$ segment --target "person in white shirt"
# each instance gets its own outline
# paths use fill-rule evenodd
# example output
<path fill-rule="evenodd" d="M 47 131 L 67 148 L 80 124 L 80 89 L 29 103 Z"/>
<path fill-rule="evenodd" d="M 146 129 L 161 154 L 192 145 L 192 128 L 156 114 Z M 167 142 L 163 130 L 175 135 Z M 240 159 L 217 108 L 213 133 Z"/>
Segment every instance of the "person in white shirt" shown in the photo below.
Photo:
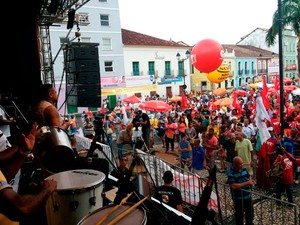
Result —
<path fill-rule="evenodd" d="M 250 125 L 250 123 L 249 119 L 246 119 L 245 117 L 244 121 L 242 131 L 246 136 L 246 138 L 250 140 L 252 143 L 255 139 L 256 133 L 253 125 Z"/>

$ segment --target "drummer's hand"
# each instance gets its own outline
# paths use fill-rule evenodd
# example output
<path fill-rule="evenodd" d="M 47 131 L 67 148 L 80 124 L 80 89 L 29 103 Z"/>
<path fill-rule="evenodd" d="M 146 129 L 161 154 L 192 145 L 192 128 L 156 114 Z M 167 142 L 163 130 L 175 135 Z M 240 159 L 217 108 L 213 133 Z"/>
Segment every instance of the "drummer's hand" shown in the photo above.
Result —
<path fill-rule="evenodd" d="M 33 148 L 35 144 L 35 138 L 37 134 L 37 124 L 35 123 L 33 123 L 29 133 L 27 135 L 23 134 L 21 134 L 21 137 L 19 143 L 19 147 L 20 147 L 22 151 L 26 152 L 27 151 L 31 151 Z"/>
<path fill-rule="evenodd" d="M 57 189 L 57 182 L 55 180 L 51 179 L 48 180 L 46 179 L 41 182 L 41 187 L 48 190 L 51 194 L 52 193 Z"/>

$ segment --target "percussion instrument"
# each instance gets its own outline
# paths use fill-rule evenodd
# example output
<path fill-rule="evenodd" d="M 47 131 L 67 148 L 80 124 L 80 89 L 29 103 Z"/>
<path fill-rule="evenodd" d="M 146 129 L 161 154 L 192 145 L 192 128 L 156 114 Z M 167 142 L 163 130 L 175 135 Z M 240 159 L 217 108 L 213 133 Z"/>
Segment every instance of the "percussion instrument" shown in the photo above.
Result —
<path fill-rule="evenodd" d="M 97 224 L 98 221 L 107 214 L 109 214 L 108 218 L 103 222 L 103 225 L 107 224 L 119 215 L 130 208 L 130 207 L 134 205 L 128 204 L 124 204 L 110 214 L 112 209 L 116 206 L 114 205 L 110 205 L 96 210 L 82 219 L 77 225 L 93 225 Z M 119 225 L 146 225 L 147 221 L 146 213 L 144 209 L 142 208 L 136 208 L 126 216 L 119 220 L 116 224 Z"/>
<path fill-rule="evenodd" d="M 101 172 L 96 170 L 84 169 L 80 169 L 76 170 L 71 170 L 57 173 L 46 178 L 47 179 L 53 179 L 57 181 L 57 189 L 48 199 L 46 205 L 46 210 L 48 225 L 72 225 L 76 224 L 84 217 L 90 213 L 103 206 L 103 200 L 102 196 L 103 188 L 103 182 L 105 179 L 105 174 Z"/>
<path fill-rule="evenodd" d="M 44 167 L 51 173 L 55 173 L 64 171 L 72 169 L 75 159 L 75 154 L 72 148 L 70 138 L 68 134 L 65 130 L 55 126 L 49 127 L 45 126 L 38 129 L 37 146 L 39 156 Z"/>

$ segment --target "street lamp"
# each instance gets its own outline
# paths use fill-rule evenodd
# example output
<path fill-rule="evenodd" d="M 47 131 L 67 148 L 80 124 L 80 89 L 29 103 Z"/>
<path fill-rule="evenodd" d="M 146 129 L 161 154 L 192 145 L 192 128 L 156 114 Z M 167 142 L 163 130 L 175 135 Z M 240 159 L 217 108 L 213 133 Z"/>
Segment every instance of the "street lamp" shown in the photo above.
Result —
<path fill-rule="evenodd" d="M 179 75 L 183 77 L 184 79 L 184 84 L 182 88 L 185 90 L 187 87 L 185 83 L 185 79 L 186 75 L 184 72 L 184 68 L 183 64 L 184 66 L 183 62 L 188 59 L 189 59 L 191 54 L 189 50 L 187 50 L 185 54 L 186 56 L 186 58 L 181 58 L 181 56 L 179 52 L 176 55 L 176 57 L 179 63 L 180 61 L 181 65 L 179 65 Z"/>

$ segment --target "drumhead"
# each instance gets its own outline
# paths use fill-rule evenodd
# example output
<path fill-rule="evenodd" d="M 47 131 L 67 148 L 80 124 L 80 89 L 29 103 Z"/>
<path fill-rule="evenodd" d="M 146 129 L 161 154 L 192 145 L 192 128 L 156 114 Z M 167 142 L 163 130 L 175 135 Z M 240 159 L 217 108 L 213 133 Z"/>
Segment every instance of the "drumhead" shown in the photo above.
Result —
<path fill-rule="evenodd" d="M 115 224 L 122 225 L 129 225 L 127 224 L 134 225 L 145 225 L 147 221 L 147 219 L 146 214 L 144 209 L 138 207 L 130 212 L 127 216 L 123 217 L 118 223 Z M 110 205 L 96 210 L 82 219 L 77 225 L 94 225 L 101 220 L 101 218 L 111 211 L 114 207 L 116 205 Z M 109 216 L 108 217 L 103 224 L 107 224 L 123 212 L 130 208 L 134 204 L 125 204 L 116 210 Z"/>
<path fill-rule="evenodd" d="M 58 173 L 52 175 L 46 178 L 47 179 L 52 179 L 56 181 L 57 181 L 57 191 L 70 191 L 86 189 L 92 187 L 99 185 L 103 182 L 105 178 L 105 174 L 100 171 L 87 169 L 79 169 L 77 170 L 71 170 Z"/>

